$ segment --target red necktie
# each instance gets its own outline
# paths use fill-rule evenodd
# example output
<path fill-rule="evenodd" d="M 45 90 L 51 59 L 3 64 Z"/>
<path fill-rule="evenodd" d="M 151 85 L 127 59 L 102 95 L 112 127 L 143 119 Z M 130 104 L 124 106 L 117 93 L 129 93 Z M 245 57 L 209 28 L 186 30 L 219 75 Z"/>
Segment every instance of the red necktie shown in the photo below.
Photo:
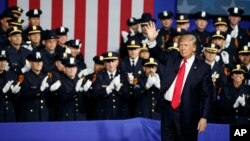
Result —
<path fill-rule="evenodd" d="M 171 104 L 172 108 L 175 109 L 179 107 L 181 95 L 181 92 L 183 84 L 185 71 L 186 67 L 186 62 L 188 62 L 184 59 L 182 64 L 180 68 L 179 69 L 177 76 L 175 85 L 174 90 L 173 96 Z"/>

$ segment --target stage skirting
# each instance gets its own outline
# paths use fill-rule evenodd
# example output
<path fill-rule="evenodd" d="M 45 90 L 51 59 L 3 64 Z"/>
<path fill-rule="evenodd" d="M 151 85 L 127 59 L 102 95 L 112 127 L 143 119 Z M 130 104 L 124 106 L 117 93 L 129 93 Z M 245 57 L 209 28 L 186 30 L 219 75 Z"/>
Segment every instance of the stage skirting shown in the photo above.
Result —
<path fill-rule="evenodd" d="M 66 122 L 40 122 L 18 123 L 0 123 L 0 141 L 160 141 L 160 122 L 153 120 L 141 118 L 133 118 L 135 119 L 121 120 L 92 121 Z M 199 141 L 229 141 L 229 125 L 213 124 L 208 124 L 206 131 L 203 133 L 199 134 Z"/>

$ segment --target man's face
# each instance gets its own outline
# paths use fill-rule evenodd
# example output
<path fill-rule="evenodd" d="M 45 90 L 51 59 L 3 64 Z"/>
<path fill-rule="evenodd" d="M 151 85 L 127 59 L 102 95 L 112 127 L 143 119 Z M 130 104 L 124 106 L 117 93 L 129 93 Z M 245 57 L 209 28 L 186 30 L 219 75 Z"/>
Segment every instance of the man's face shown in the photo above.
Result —
<path fill-rule="evenodd" d="M 30 61 L 31 67 L 32 70 L 36 72 L 40 72 L 41 71 L 43 66 L 43 62 L 41 61 Z"/>
<path fill-rule="evenodd" d="M 74 57 L 76 57 L 79 53 L 79 49 L 73 47 L 69 47 L 71 51 L 71 55 Z"/>
<path fill-rule="evenodd" d="M 40 17 L 30 17 L 29 20 L 29 25 L 32 26 L 39 26 L 40 24 Z"/>
<path fill-rule="evenodd" d="M 0 63 L 0 71 L 3 71 L 5 68 L 7 64 L 7 61 L 5 60 L 1 60 Z"/>
<path fill-rule="evenodd" d="M 205 58 L 208 62 L 212 62 L 215 61 L 216 53 L 213 53 L 211 52 L 206 51 L 204 52 Z"/>
<path fill-rule="evenodd" d="M 28 35 L 29 40 L 33 43 L 31 44 L 39 44 L 41 40 L 41 34 L 39 33 L 36 33 Z"/>
<path fill-rule="evenodd" d="M 179 51 L 181 56 L 185 59 L 189 59 L 194 53 L 196 48 L 195 47 L 194 43 L 192 41 L 184 40 L 182 41 L 180 41 L 179 44 Z"/>
<path fill-rule="evenodd" d="M 128 54 L 131 59 L 134 59 L 138 57 L 140 52 L 140 48 L 137 48 L 133 49 L 128 49 Z"/>
<path fill-rule="evenodd" d="M 16 35 L 12 35 L 8 37 L 9 40 L 12 45 L 17 46 L 21 45 L 22 41 L 22 35 L 20 34 L 14 34 Z"/>
<path fill-rule="evenodd" d="M 65 74 L 70 78 L 74 78 L 76 75 L 77 71 L 77 67 L 75 66 L 71 67 L 67 67 L 66 65 L 65 70 Z"/>
<path fill-rule="evenodd" d="M 134 24 L 136 25 L 131 25 L 130 27 L 134 32 L 138 32 L 139 28 L 139 24 Z"/>
<path fill-rule="evenodd" d="M 104 65 L 107 71 L 112 72 L 113 72 L 117 69 L 119 62 L 118 60 L 107 60 L 109 61 L 104 61 Z"/>
<path fill-rule="evenodd" d="M 178 28 L 184 29 L 184 30 L 188 31 L 188 29 L 190 25 L 190 23 L 188 22 L 184 22 L 186 23 L 177 23 L 176 26 Z"/>
<path fill-rule="evenodd" d="M 139 54 L 140 58 L 147 59 L 150 57 L 150 53 L 147 51 L 141 51 Z"/>
<path fill-rule="evenodd" d="M 97 73 L 103 70 L 104 69 L 104 65 L 100 64 L 94 64 L 94 72 Z"/>
<path fill-rule="evenodd" d="M 9 27 L 9 23 L 7 21 L 11 19 L 10 17 L 5 17 L 1 19 L 0 22 L 2 24 L 0 24 L 2 28 L 3 29 L 7 31 L 7 30 Z"/>
<path fill-rule="evenodd" d="M 229 16 L 229 20 L 231 25 L 236 26 L 234 25 L 238 25 L 241 20 L 241 17 L 239 16 L 231 16 L 233 15 Z"/>
<path fill-rule="evenodd" d="M 198 30 L 203 31 L 206 29 L 208 23 L 207 20 L 201 19 L 197 19 L 195 22 L 196 25 Z"/>
<path fill-rule="evenodd" d="M 223 48 L 225 44 L 225 40 L 221 38 L 213 38 L 212 41 L 214 43 L 220 47 L 222 49 Z"/>
<path fill-rule="evenodd" d="M 172 24 L 172 19 L 170 18 L 168 19 L 162 19 L 161 21 L 162 27 L 167 29 L 171 28 Z"/>
<path fill-rule="evenodd" d="M 242 65 L 247 66 L 250 62 L 250 54 L 239 54 L 239 58 Z"/>
<path fill-rule="evenodd" d="M 56 39 L 49 39 L 45 40 L 45 48 L 50 51 L 55 51 L 55 50 L 57 43 Z"/>
<path fill-rule="evenodd" d="M 229 29 L 228 28 L 226 25 L 216 25 L 216 31 L 220 31 L 225 32 Z"/>
<path fill-rule="evenodd" d="M 58 44 L 65 44 L 68 38 L 67 39 L 67 35 L 58 35 L 58 36 L 57 40 Z"/>
<path fill-rule="evenodd" d="M 232 80 L 237 83 L 242 83 L 244 79 L 244 74 L 242 73 L 233 73 L 231 76 Z"/>
<path fill-rule="evenodd" d="M 155 74 L 157 70 L 157 66 L 153 65 L 149 65 L 151 66 L 143 66 L 143 69 L 145 73 L 147 76 L 152 75 L 154 75 Z"/>

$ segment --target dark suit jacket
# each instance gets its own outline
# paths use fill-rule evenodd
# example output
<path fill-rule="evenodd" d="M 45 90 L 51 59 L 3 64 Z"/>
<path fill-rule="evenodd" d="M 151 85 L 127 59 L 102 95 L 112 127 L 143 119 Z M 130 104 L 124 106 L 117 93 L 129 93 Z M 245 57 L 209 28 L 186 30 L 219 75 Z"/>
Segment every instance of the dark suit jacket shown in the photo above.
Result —
<path fill-rule="evenodd" d="M 192 134 L 197 133 L 197 126 L 200 118 L 207 118 L 210 106 L 210 101 L 213 90 L 213 86 L 211 80 L 211 71 L 210 66 L 203 61 L 196 57 L 192 65 L 186 80 L 182 93 L 181 97 L 180 110 L 180 121 L 181 129 L 184 134 Z M 182 58 L 179 54 L 168 54 L 161 52 L 158 47 L 153 47 L 155 48 L 150 49 L 150 53 L 161 62 L 165 65 L 164 68 L 164 73 L 161 77 L 161 87 L 162 85 L 161 94 L 162 98 L 166 92 L 170 87 L 174 80 L 178 72 Z"/>

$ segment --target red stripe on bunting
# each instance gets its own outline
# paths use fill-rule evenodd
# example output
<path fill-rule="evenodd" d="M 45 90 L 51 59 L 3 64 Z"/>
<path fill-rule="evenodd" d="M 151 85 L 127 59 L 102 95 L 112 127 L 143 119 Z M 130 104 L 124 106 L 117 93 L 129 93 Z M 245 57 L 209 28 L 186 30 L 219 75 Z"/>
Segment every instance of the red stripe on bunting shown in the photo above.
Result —
<path fill-rule="evenodd" d="M 107 52 L 108 46 L 107 48 L 108 42 L 107 44 L 108 40 L 108 17 L 109 19 L 108 14 L 109 4 L 109 0 L 99 0 L 98 3 L 98 16 L 97 35 L 97 55 L 101 55 L 102 53 Z M 112 21 L 115 22 L 117 21 Z"/>
<path fill-rule="evenodd" d="M 13 6 L 17 6 L 17 0 L 8 0 L 8 7 Z"/>
<path fill-rule="evenodd" d="M 40 0 L 29 0 L 29 9 L 40 9 Z"/>
<path fill-rule="evenodd" d="M 52 0 L 52 11 L 51 15 L 52 14 L 51 18 L 52 18 L 51 28 L 53 29 L 59 27 L 63 26 L 62 25 L 63 15 L 63 0 Z"/>
<path fill-rule="evenodd" d="M 75 39 L 80 39 L 81 41 L 82 42 L 86 42 L 84 41 L 85 39 L 85 32 L 86 16 L 86 0 L 75 0 L 75 27 L 74 31 L 75 35 Z M 82 43 L 81 52 L 83 55 L 85 51 L 84 43 Z"/>
<path fill-rule="evenodd" d="M 121 8 L 120 23 L 120 30 L 123 31 L 123 30 L 128 31 L 128 27 L 126 23 L 127 23 L 127 19 L 131 17 L 131 13 L 132 7 L 131 8 L 132 2 L 132 0 L 121 0 Z"/>
<path fill-rule="evenodd" d="M 154 16 L 154 0 L 144 0 L 144 12 L 151 13 L 153 18 Z"/>

